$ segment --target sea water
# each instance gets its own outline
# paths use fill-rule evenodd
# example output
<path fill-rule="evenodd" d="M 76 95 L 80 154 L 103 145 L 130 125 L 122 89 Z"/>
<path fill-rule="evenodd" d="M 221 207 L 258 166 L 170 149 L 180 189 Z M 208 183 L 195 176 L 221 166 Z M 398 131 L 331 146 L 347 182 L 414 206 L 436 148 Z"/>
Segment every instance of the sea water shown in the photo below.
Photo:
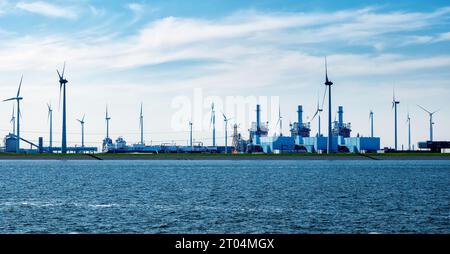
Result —
<path fill-rule="evenodd" d="M 119 161 L 37 161 L 0 161 L 0 233 L 288 233 L 450 233 L 450 161 L 271 161 L 262 160 L 242 161 L 191 161 L 187 160 Z"/>

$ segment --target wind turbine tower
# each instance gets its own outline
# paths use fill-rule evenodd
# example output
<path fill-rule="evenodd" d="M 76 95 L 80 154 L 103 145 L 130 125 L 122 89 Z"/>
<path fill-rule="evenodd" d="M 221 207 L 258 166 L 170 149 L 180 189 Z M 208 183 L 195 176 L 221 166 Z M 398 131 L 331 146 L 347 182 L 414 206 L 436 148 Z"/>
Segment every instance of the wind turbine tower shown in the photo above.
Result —
<path fill-rule="evenodd" d="M 52 109 L 50 104 L 47 104 L 48 110 L 49 129 L 49 149 L 51 153 L 52 143 L 52 139 L 53 141 L 52 134 L 52 115 L 53 109 Z"/>
<path fill-rule="evenodd" d="M 411 151 L 411 120 L 409 112 L 408 112 L 407 116 L 408 130 L 408 151 Z"/>
<path fill-rule="evenodd" d="M 213 127 L 212 140 L 212 146 L 215 147 L 216 145 L 216 137 L 215 120 L 215 114 L 214 103 L 212 103 L 211 108 L 211 116 L 210 125 L 212 122 Z"/>
<path fill-rule="evenodd" d="M 317 136 L 320 137 L 321 135 L 321 113 L 323 110 L 324 109 L 320 108 L 319 102 L 319 98 L 318 96 L 317 104 L 317 108 L 315 113 L 311 121 L 313 121 L 317 115 L 318 119 L 318 131 Z"/>
<path fill-rule="evenodd" d="M 225 125 L 225 154 L 229 153 L 228 152 L 227 141 L 228 137 L 227 133 L 228 121 L 232 119 L 225 117 L 227 116 L 223 113 L 222 112 L 223 116 Z"/>
<path fill-rule="evenodd" d="M 65 154 L 66 152 L 67 154 L 67 141 L 66 122 L 66 85 L 68 82 L 68 80 L 64 78 L 65 70 L 65 62 L 64 64 L 62 74 L 57 70 L 58 76 L 59 76 L 60 92 L 61 94 L 61 90 L 62 88 L 63 96 L 63 110 L 62 129 L 62 138 L 61 153 Z"/>
<path fill-rule="evenodd" d="M 282 131 L 282 122 L 281 109 L 279 104 L 279 114 L 278 118 L 277 125 L 279 125 L 280 129 L 279 130 L 280 136 L 283 136 Z"/>
<path fill-rule="evenodd" d="M 111 118 L 108 113 L 108 106 L 106 106 L 106 114 L 105 118 L 106 122 L 106 138 L 109 139 L 109 122 L 111 119 Z"/>
<path fill-rule="evenodd" d="M 329 101 L 328 110 L 328 132 L 327 149 L 327 153 L 330 154 L 331 154 L 332 144 L 332 120 L 331 122 L 332 116 L 332 101 L 331 86 L 334 84 L 328 79 L 327 70 L 327 60 L 325 57 L 325 64 L 326 78 L 325 85 L 328 86 Z"/>
<path fill-rule="evenodd" d="M 429 138 L 430 140 L 428 141 L 433 141 L 433 126 L 434 124 L 433 119 L 433 115 L 439 111 L 440 110 L 437 110 L 433 112 L 430 111 L 419 105 L 418 105 L 420 108 L 429 114 L 429 136 L 430 134 Z"/>
<path fill-rule="evenodd" d="M 15 134 L 17 138 L 16 151 L 17 152 L 21 151 L 20 150 L 20 114 L 21 116 L 20 109 L 20 100 L 24 99 L 22 98 L 24 97 L 20 97 L 20 91 L 23 79 L 23 75 L 22 75 L 16 97 L 10 98 L 3 101 L 11 101 L 15 100 L 17 103 L 17 119 L 16 117 L 17 123 L 17 129 L 16 134 Z"/>
<path fill-rule="evenodd" d="M 140 114 L 140 125 L 139 123 L 140 129 L 140 144 L 144 145 L 143 130 L 143 106 L 141 101 Z"/>
<path fill-rule="evenodd" d="M 190 137 L 189 142 L 190 142 L 189 144 L 191 148 L 192 151 L 193 149 L 193 132 L 192 134 L 193 128 L 192 129 L 193 125 L 193 124 L 190 120 L 189 122 L 190 132 Z"/>
<path fill-rule="evenodd" d="M 397 134 L 398 136 L 397 127 L 397 108 L 400 101 L 397 101 L 395 95 L 395 90 L 393 90 L 393 96 L 392 107 L 394 110 L 394 138 L 395 150 L 397 150 Z"/>
<path fill-rule="evenodd" d="M 79 121 L 81 125 L 81 127 L 82 133 L 81 131 L 82 137 L 82 143 L 81 147 L 84 148 L 84 126 L 85 122 L 84 121 L 85 115 L 82 116 L 84 117 L 80 120 L 81 119 L 77 119 L 78 123 Z"/>

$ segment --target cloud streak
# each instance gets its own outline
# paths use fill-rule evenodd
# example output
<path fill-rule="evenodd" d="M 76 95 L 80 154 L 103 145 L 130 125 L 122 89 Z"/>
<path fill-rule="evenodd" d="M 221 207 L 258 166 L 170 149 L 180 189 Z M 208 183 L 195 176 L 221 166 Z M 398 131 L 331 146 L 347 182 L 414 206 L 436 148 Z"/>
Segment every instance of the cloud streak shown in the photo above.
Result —
<path fill-rule="evenodd" d="M 29 12 L 48 17 L 55 18 L 61 18 L 74 20 L 78 17 L 76 12 L 75 12 L 73 8 L 59 6 L 45 2 L 41 1 L 38 1 L 34 2 L 20 2 L 16 4 L 16 8 Z"/>

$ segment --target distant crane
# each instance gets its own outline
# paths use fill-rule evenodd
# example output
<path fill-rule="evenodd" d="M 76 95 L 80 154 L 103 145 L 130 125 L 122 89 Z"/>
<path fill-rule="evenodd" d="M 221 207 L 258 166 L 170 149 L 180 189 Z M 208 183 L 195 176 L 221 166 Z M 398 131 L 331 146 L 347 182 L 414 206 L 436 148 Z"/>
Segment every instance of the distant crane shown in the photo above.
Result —
<path fill-rule="evenodd" d="M 225 114 L 222 111 L 223 119 L 224 117 L 225 129 L 225 154 L 229 153 L 228 152 L 227 141 L 228 138 L 227 133 L 228 121 L 232 119 L 231 118 L 227 118 Z"/>
<path fill-rule="evenodd" d="M 62 88 L 63 98 L 63 108 L 62 127 L 62 138 L 61 153 L 65 154 L 66 152 L 67 154 L 67 139 L 66 120 L 66 85 L 69 81 L 64 77 L 65 71 L 65 61 L 64 64 L 63 69 L 61 75 L 58 69 L 57 73 L 59 77 L 60 90 L 60 94 L 61 94 L 61 90 Z"/>
<path fill-rule="evenodd" d="M 17 152 L 21 151 L 20 150 L 20 118 L 21 114 L 20 107 L 20 102 L 23 98 L 24 97 L 20 97 L 20 91 L 23 79 L 23 74 L 20 80 L 19 86 L 16 97 L 14 97 L 4 100 L 4 102 L 9 101 L 13 101 L 14 99 L 17 103 L 17 119 L 16 117 L 17 123 L 17 129 L 16 134 L 15 134 L 17 138 L 16 151 Z"/>
<path fill-rule="evenodd" d="M 77 119 L 78 123 L 79 121 L 81 125 L 81 127 L 82 133 L 81 131 L 82 137 L 82 143 L 81 147 L 84 148 L 84 128 L 85 120 L 84 122 L 85 116 L 84 114 L 81 120 L 79 119 Z"/>
<path fill-rule="evenodd" d="M 111 118 L 108 113 L 108 107 L 106 104 L 106 113 L 105 117 L 106 123 L 106 137 L 108 140 L 109 136 L 109 122 L 111 119 Z"/>
<path fill-rule="evenodd" d="M 374 124 L 373 126 L 374 122 L 374 114 L 372 110 L 370 110 L 369 117 L 371 125 L 371 136 L 373 139 L 374 135 Z"/>
<path fill-rule="evenodd" d="M 212 146 L 215 147 L 216 145 L 216 137 L 215 120 L 215 114 L 214 103 L 212 103 L 211 108 L 211 113 L 210 126 L 212 123 L 213 128 L 212 133 Z"/>
<path fill-rule="evenodd" d="M 395 94 L 395 90 L 394 88 L 393 92 L 392 109 L 394 109 L 394 138 L 395 150 L 398 148 L 397 143 L 398 138 L 397 140 L 398 135 L 397 126 L 397 108 L 399 103 L 400 105 L 400 101 L 397 101 L 396 98 Z"/>
<path fill-rule="evenodd" d="M 283 136 L 282 131 L 282 122 L 281 109 L 279 104 L 279 111 L 278 120 L 276 126 L 279 126 L 280 127 L 279 132 L 280 136 Z"/>
<path fill-rule="evenodd" d="M 47 103 L 48 111 L 49 128 L 49 149 L 51 153 L 52 143 L 52 139 L 53 141 L 52 134 L 52 116 L 53 110 L 50 104 Z"/>
<path fill-rule="evenodd" d="M 407 114 L 408 133 L 408 151 L 411 151 L 411 118 L 409 112 Z"/>
<path fill-rule="evenodd" d="M 140 120 L 139 124 L 140 130 L 140 144 L 144 145 L 143 130 L 143 105 L 141 101 L 140 114 Z"/>
<path fill-rule="evenodd" d="M 416 106 L 418 106 L 423 110 L 429 114 L 429 132 L 430 138 L 429 136 L 430 141 L 433 141 L 433 126 L 434 124 L 433 119 L 433 115 L 439 111 L 440 110 L 437 110 L 433 112 L 431 112 L 423 107 L 419 105 Z"/>
<path fill-rule="evenodd" d="M 13 103 L 13 108 L 12 115 L 10 121 L 10 122 L 12 125 L 12 134 L 15 135 L 15 119 L 16 121 L 15 112 L 15 107 Z"/>
<path fill-rule="evenodd" d="M 328 88 L 329 101 L 328 110 L 328 132 L 327 149 L 327 153 L 330 154 L 331 154 L 332 144 L 332 120 L 331 122 L 332 116 L 332 101 L 331 86 L 334 84 L 328 79 L 327 70 L 327 60 L 325 56 L 325 66 L 326 76 L 326 80 L 324 84 L 329 87 Z"/>

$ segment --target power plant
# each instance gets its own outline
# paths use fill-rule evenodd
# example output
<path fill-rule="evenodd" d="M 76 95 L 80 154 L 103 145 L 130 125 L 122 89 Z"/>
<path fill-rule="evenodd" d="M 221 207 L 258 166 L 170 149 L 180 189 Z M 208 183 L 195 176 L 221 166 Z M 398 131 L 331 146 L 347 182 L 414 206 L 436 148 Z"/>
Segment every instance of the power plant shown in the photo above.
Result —
<path fill-rule="evenodd" d="M 311 137 L 311 122 L 303 121 L 303 105 L 297 105 L 297 121 L 289 124 L 290 135 L 283 135 L 283 118 L 280 105 L 278 105 L 278 115 L 273 136 L 269 136 L 269 122 L 262 118 L 261 112 L 270 109 L 262 108 L 260 104 L 256 104 L 254 119 L 248 130 L 248 140 L 238 130 L 238 122 L 233 125 L 231 146 L 228 145 L 228 125 L 231 118 L 222 112 L 224 124 L 224 146 L 218 146 L 216 142 L 216 111 L 214 101 L 211 105 L 209 123 L 212 128 L 212 146 L 206 146 L 201 142 L 193 140 L 193 122 L 189 120 L 189 136 L 186 145 L 178 145 L 174 142 L 146 145 L 144 139 L 144 126 L 143 103 L 140 104 L 139 119 L 139 127 L 140 141 L 135 144 L 129 145 L 121 135 L 113 142 L 110 136 L 110 117 L 107 104 L 105 112 L 106 134 L 102 144 L 101 151 L 105 153 L 246 153 L 276 154 L 281 153 L 367 153 L 390 152 L 398 151 L 397 119 L 398 101 L 393 90 L 392 107 L 394 114 L 394 149 L 385 148 L 382 150 L 380 146 L 380 137 L 376 137 L 374 133 L 374 113 L 371 109 L 369 113 L 370 127 L 370 136 L 366 137 L 358 135 L 352 136 L 352 123 L 344 121 L 344 107 L 340 104 L 335 111 L 332 106 L 332 88 L 333 82 L 329 79 L 327 61 L 325 57 L 325 92 L 321 104 L 318 96 L 317 104 L 311 121 L 317 120 L 317 133 Z M 68 82 L 65 76 L 65 62 L 62 71 L 56 70 L 59 78 L 60 98 L 62 94 L 62 135 L 60 147 L 53 144 L 53 108 L 47 103 L 48 114 L 49 136 L 48 146 L 44 146 L 43 137 L 38 137 L 38 145 L 21 137 L 20 121 L 21 115 L 20 102 L 24 99 L 20 95 L 23 78 L 22 74 L 16 96 L 3 101 L 14 101 L 11 119 L 12 131 L 4 139 L 4 147 L 0 147 L 0 151 L 4 152 L 23 153 L 96 153 L 99 148 L 85 146 L 85 115 L 80 119 L 75 119 L 80 123 L 81 131 L 81 146 L 67 147 L 67 107 L 66 86 Z M 435 152 L 450 148 L 450 141 L 433 141 L 433 115 L 439 111 L 432 112 L 419 105 L 417 105 L 429 115 L 429 140 L 418 143 L 419 149 Z M 321 115 L 323 111 L 327 93 L 328 93 L 328 110 L 327 137 L 321 131 Z M 414 151 L 411 141 L 411 119 L 408 111 L 407 119 L 408 129 L 408 151 Z M 31 149 L 21 149 L 20 140 L 30 145 Z M 337 120 L 332 121 L 333 112 L 337 115 Z"/>

